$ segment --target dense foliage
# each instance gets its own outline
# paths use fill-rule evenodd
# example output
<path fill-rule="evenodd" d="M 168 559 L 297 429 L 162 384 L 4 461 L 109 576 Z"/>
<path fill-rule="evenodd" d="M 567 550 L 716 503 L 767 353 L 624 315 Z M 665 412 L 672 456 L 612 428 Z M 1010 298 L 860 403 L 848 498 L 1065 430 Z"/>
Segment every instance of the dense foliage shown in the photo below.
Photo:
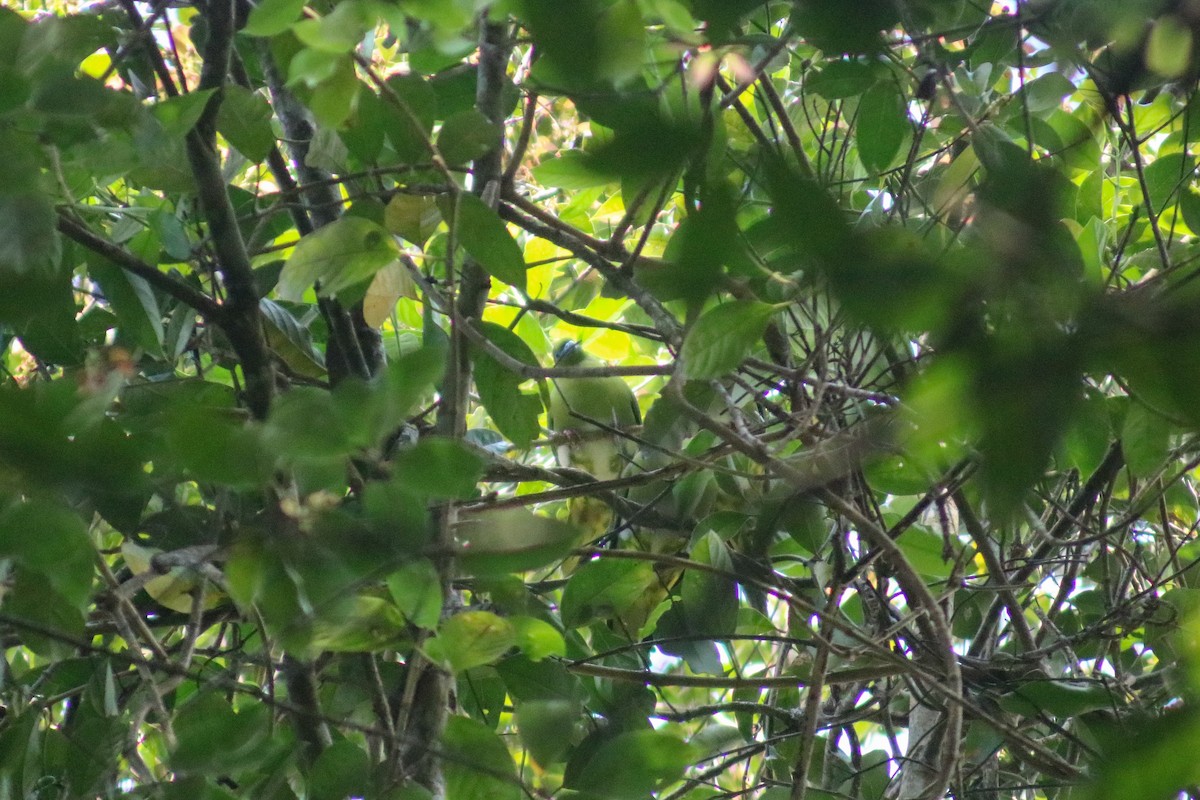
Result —
<path fill-rule="evenodd" d="M 707 798 L 1170 797 L 1200 782 L 1199 569 L 1200 308 L 1196 4 L 1182 0 L 795 0 L 215 0 L 17 1 L 0 14 L 0 563 L 3 571 L 0 796 L 219 798 Z"/>

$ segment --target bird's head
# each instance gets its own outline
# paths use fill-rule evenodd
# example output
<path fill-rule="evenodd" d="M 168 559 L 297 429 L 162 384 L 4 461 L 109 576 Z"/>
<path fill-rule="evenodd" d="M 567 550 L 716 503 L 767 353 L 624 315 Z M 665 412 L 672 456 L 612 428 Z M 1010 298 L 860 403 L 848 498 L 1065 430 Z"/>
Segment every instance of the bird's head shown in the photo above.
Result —
<path fill-rule="evenodd" d="M 564 340 L 557 345 L 553 352 L 554 362 L 556 366 L 577 366 L 582 363 L 585 357 L 584 351 L 580 342 L 576 340 Z"/>

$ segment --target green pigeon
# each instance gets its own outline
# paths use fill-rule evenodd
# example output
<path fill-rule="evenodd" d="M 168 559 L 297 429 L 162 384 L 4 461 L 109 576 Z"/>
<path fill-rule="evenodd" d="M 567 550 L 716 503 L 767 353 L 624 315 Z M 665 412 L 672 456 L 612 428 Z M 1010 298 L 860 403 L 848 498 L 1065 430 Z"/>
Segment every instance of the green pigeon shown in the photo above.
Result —
<path fill-rule="evenodd" d="M 618 434 L 642 423 L 640 410 L 633 392 L 623 379 L 614 376 L 590 378 L 559 378 L 552 381 L 549 413 L 550 425 L 556 434 L 566 434 L 566 441 L 557 449 L 560 463 L 589 473 L 599 480 L 613 480 L 638 469 L 644 459 L 662 458 L 661 454 L 652 449 L 641 455 L 635 465 L 630 437 Z M 611 621 L 613 628 L 633 639 L 640 638 L 640 631 L 668 596 L 680 573 L 677 567 L 656 564 L 640 594 Z M 568 500 L 568 518 L 581 529 L 580 545 L 595 542 L 609 532 L 614 518 L 613 510 L 599 498 L 584 496 Z M 649 531 L 638 527 L 644 537 L 633 531 L 626 545 L 652 552 L 674 554 L 687 542 L 675 532 Z M 604 363 L 587 354 L 578 341 L 566 341 L 555 347 L 555 366 L 604 367 Z M 664 486 L 658 483 L 633 489 L 631 494 L 636 503 L 658 506 L 672 504 L 662 501 Z M 563 574 L 571 574 L 579 562 L 572 557 L 562 564 Z"/>
<path fill-rule="evenodd" d="M 550 389 L 549 423 L 552 429 L 567 439 L 557 449 L 559 464 L 589 473 L 601 482 L 619 478 L 629 459 L 626 437 L 617 432 L 641 424 L 640 410 L 632 390 L 622 378 L 614 377 L 559 378 L 553 380 Z M 586 537 L 583 542 L 595 542 L 607 532 L 613 521 L 612 509 L 600 499 L 583 497 L 568 501 L 569 520 L 581 528 Z M 578 341 L 568 340 L 558 345 L 554 352 L 555 365 L 561 367 L 605 367 L 602 362 L 586 353 Z"/>

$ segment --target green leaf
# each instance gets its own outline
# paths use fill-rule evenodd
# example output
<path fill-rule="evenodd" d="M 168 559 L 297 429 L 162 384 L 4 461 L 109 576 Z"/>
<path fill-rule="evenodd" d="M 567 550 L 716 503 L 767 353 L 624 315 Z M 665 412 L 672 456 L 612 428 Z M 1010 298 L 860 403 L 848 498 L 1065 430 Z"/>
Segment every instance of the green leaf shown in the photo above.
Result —
<path fill-rule="evenodd" d="M 911 128 L 903 97 L 894 81 L 884 80 L 876 84 L 863 95 L 859 103 L 855 129 L 855 134 L 860 158 L 865 168 L 872 172 L 880 172 L 890 166 Z"/>
<path fill-rule="evenodd" d="M 297 319 L 282 306 L 266 298 L 259 300 L 259 307 L 262 314 L 264 333 L 268 343 L 275 355 L 281 359 L 287 367 L 297 374 L 313 378 L 323 378 L 326 374 L 324 355 L 314 345 L 311 334 L 307 328 L 301 325 Z"/>
<path fill-rule="evenodd" d="M 497 428 L 519 448 L 527 447 L 540 431 L 538 420 L 544 406 L 539 395 L 525 392 L 520 388 L 527 380 L 511 372 L 483 350 L 473 347 L 471 353 L 474 364 L 474 377 L 481 400 Z M 536 367 L 538 363 L 531 349 L 518 335 L 495 323 L 479 323 L 479 330 L 498 348 L 521 363 Z"/>
<path fill-rule="evenodd" d="M 1200 194 L 1186 186 L 1181 188 L 1177 201 L 1186 225 L 1195 234 L 1200 231 Z"/>
<path fill-rule="evenodd" d="M 1077 88 L 1066 76 L 1059 72 L 1048 72 L 1026 83 L 1013 99 L 1014 114 L 1026 104 L 1030 113 L 1039 114 L 1060 107 L 1064 99 L 1071 96 Z"/>
<path fill-rule="evenodd" d="M 506 225 L 500 217 L 480 199 L 469 193 L 460 193 L 458 197 L 456 232 L 460 242 L 469 254 L 492 276 L 524 292 L 526 284 L 526 267 L 521 249 L 508 231 Z M 450 214 L 443 207 L 443 215 L 450 219 Z"/>
<path fill-rule="evenodd" d="M 1173 153 L 1161 156 L 1144 169 L 1146 189 L 1155 214 L 1160 213 L 1169 205 L 1174 203 L 1173 198 L 1180 192 L 1187 193 L 1187 187 L 1193 176 L 1196 164 L 1195 158 L 1182 153 Z"/>
<path fill-rule="evenodd" d="M 293 22 L 298 20 L 306 4 L 306 0 L 263 0 L 252 8 L 246 24 L 240 32 L 252 36 L 274 36 L 290 28 Z"/>
<path fill-rule="evenodd" d="M 922 527 L 913 525 L 897 541 L 906 558 L 916 571 L 923 576 L 935 580 L 943 580 L 948 577 L 955 565 L 954 559 L 945 559 L 945 542 L 941 536 Z"/>
<path fill-rule="evenodd" d="M 1020 688 L 997 697 L 997 704 L 1006 711 L 1027 716 L 1043 714 L 1061 718 L 1078 716 L 1090 711 L 1111 709 L 1120 703 L 1119 696 L 1101 681 L 1045 680 L 1028 680 L 1021 683 Z"/>
<path fill-rule="evenodd" d="M 403 564 L 386 578 L 386 582 L 390 593 L 396 605 L 410 623 L 418 627 L 431 630 L 436 627 L 441 615 L 443 600 L 441 580 L 432 562 L 427 559 L 418 559 Z"/>
<path fill-rule="evenodd" d="M 1100 739 L 1101 751 L 1095 760 L 1095 778 L 1080 794 L 1086 800 L 1119 800 L 1134 796 L 1142 800 L 1166 800 L 1200 779 L 1200 769 L 1191 755 L 1200 744 L 1200 710 L 1189 706 L 1153 717 L 1138 715 L 1130 719 L 1106 724 L 1099 720 L 1091 726 Z"/>
<path fill-rule="evenodd" d="M 615 181 L 615 176 L 602 170 L 593 156 L 582 150 L 565 150 L 553 158 L 542 160 L 532 171 L 535 180 L 544 186 L 571 190 L 579 190 L 608 185 Z"/>
<path fill-rule="evenodd" d="M 313 387 L 299 387 L 281 396 L 273 405 L 270 416 L 264 427 L 264 440 L 273 451 L 297 458 L 323 458 L 336 457 L 353 449 L 349 433 L 340 421 L 333 397 L 329 392 Z"/>
<path fill-rule="evenodd" d="M 1180 77 L 1187 71 L 1192 61 L 1195 49 L 1194 31 L 1175 14 L 1167 13 L 1156 18 L 1145 46 L 1145 62 L 1147 67 L 1163 77 L 1172 79 Z"/>
<path fill-rule="evenodd" d="M 408 639 L 408 626 L 400 612 L 390 601 L 365 592 L 333 601 L 318 609 L 320 613 L 313 619 L 312 637 L 308 646 L 315 652 L 370 652 L 394 648 Z"/>
<path fill-rule="evenodd" d="M 716 637 L 733 632 L 737 623 L 738 601 L 737 582 L 732 576 L 734 569 L 729 549 L 716 533 L 709 532 L 693 546 L 690 556 L 691 560 L 699 564 L 707 565 L 726 574 L 722 574 L 701 570 L 687 570 L 681 581 L 680 600 L 688 622 L 688 631 Z"/>
<path fill-rule="evenodd" d="M 77 118 L 97 117 L 103 115 L 120 96 L 98 81 L 88 76 L 76 76 L 57 71 L 49 71 L 34 83 L 28 105 L 44 115 L 54 118 L 61 122 Z"/>
<path fill-rule="evenodd" d="M 0 558 L 11 559 L 37 573 L 72 606 L 84 610 L 90 598 L 96 554 L 83 521 L 75 514 L 62 507 L 43 501 L 29 500 L 15 505 L 0 513 Z"/>
<path fill-rule="evenodd" d="M 163 358 L 163 326 L 162 315 L 157 298 L 149 284 L 141 277 L 125 271 L 105 260 L 93 259 L 90 265 L 90 274 L 99 284 L 110 307 L 117 317 L 119 327 L 132 341 L 156 357 Z"/>
<path fill-rule="evenodd" d="M 270 480 L 274 460 L 263 445 L 261 428 L 249 425 L 234 411 L 178 404 L 167 419 L 166 434 L 167 445 L 178 462 L 197 480 L 221 484 L 235 488 L 248 489 L 263 485 Z"/>
<path fill-rule="evenodd" d="M 431 131 L 438 112 L 438 100 L 436 92 L 425 77 L 415 74 L 396 74 L 387 79 L 388 92 L 383 94 L 387 136 L 399 158 L 405 163 L 426 163 L 430 155 L 428 145 L 431 139 Z"/>
<path fill-rule="evenodd" d="M 308 105 L 318 123 L 328 130 L 339 128 L 352 113 L 362 86 L 356 75 L 353 61 L 348 56 L 339 59 L 332 73 L 316 83 Z"/>
<path fill-rule="evenodd" d="M 341 800 L 348 797 L 359 797 L 370 794 L 372 767 L 371 761 L 366 752 L 348 739 L 340 739 L 322 751 L 308 774 L 309 797 L 313 800 Z"/>
<path fill-rule="evenodd" d="M 423 247 L 436 230 L 442 218 L 436 202 L 431 196 L 397 193 L 388 203 L 385 209 L 384 223 L 389 231 L 404 238 L 417 247 Z"/>
<path fill-rule="evenodd" d="M 223 98 L 217 117 L 217 129 L 226 140 L 251 162 L 259 162 L 267 157 L 275 143 L 275 136 L 271 127 L 272 111 L 269 102 L 259 94 L 237 84 L 227 84 L 223 90 Z"/>
<path fill-rule="evenodd" d="M 363 38 L 375 21 L 374 17 L 365 6 L 353 0 L 345 0 L 333 7 L 332 11 L 319 18 L 305 18 L 292 25 L 292 31 L 301 42 L 309 47 L 319 51 L 335 54 L 348 54 Z"/>
<path fill-rule="evenodd" d="M 1170 447 L 1171 424 L 1167 419 L 1141 402 L 1134 401 L 1129 404 L 1121 434 L 1121 444 L 1127 465 L 1136 476 L 1146 478 L 1153 476 L 1166 460 Z"/>
<path fill-rule="evenodd" d="M 0 260 L 0 322 L 11 326 L 25 348 L 45 363 L 71 365 L 82 363 L 84 345 L 76 318 L 77 310 L 69 277 L 38 274 L 19 275 L 4 268 L 4 264 Z"/>
<path fill-rule="evenodd" d="M 307 289 L 320 282 L 322 295 L 334 296 L 340 291 L 357 286 L 373 276 L 377 271 L 395 259 L 398 251 L 388 232 L 376 223 L 360 217 L 345 216 L 303 237 L 298 243 L 282 271 L 277 288 L 280 298 L 299 302 Z"/>
<path fill-rule="evenodd" d="M 568 627 L 582 627 L 596 620 L 616 617 L 628 610 L 642 595 L 647 587 L 657 582 L 658 578 L 651 563 L 643 561 L 633 561 L 602 558 L 582 563 L 570 578 L 563 592 L 560 611 L 563 624 Z"/>
<path fill-rule="evenodd" d="M 76 654 L 80 643 L 86 641 L 85 617 L 78 607 L 57 591 L 47 586 L 47 578 L 43 573 L 19 567 L 15 569 L 15 580 L 10 576 L 3 606 L 4 614 L 18 621 L 11 626 L 18 634 L 21 641 L 35 653 L 50 659 L 64 659 Z M 29 625 L 21 625 L 19 621 L 25 621 Z"/>
<path fill-rule="evenodd" d="M 739 300 L 716 306 L 703 314 L 692 327 L 682 347 L 683 373 L 687 378 L 700 380 L 718 378 L 737 368 L 761 339 L 771 317 L 776 311 L 776 306 L 750 301 Z"/>
<path fill-rule="evenodd" d="M 10 183 L 0 190 L 0 271 L 21 274 L 36 272 L 48 273 L 56 270 L 61 254 L 61 245 L 57 230 L 57 218 L 52 201 L 34 185 Z M 0 138 L 0 147 L 5 143 Z"/>
<path fill-rule="evenodd" d="M 429 641 L 426 646 L 430 655 L 444 662 L 457 673 L 494 662 L 516 645 L 516 634 L 511 623 L 506 619 L 487 611 L 476 610 L 460 612 L 443 623 L 435 639 Z"/>
<path fill-rule="evenodd" d="M 214 88 L 200 91 L 195 91 L 173 97 L 157 102 L 152 108 L 152 113 L 162 126 L 165 135 L 170 138 L 181 139 L 192 130 L 203 113 L 216 90 Z"/>
<path fill-rule="evenodd" d="M 534 700 L 518 703 L 515 716 L 520 740 L 536 763 L 544 767 L 556 762 L 569 748 L 580 713 L 579 704 L 564 700 Z"/>
<path fill-rule="evenodd" d="M 805 77 L 805 89 L 829 100 L 843 99 L 864 93 L 876 83 L 875 70 L 871 65 L 861 61 L 842 61 L 830 62 L 817 72 Z"/>
<path fill-rule="evenodd" d="M 447 721 L 441 744 L 446 781 L 446 797 L 455 800 L 520 800 L 523 796 L 512 758 L 504 741 L 489 729 L 477 721 L 460 716 L 451 716 Z"/>
<path fill-rule="evenodd" d="M 487 118 L 478 109 L 472 108 L 454 114 L 444 121 L 437 137 L 437 146 L 447 164 L 454 165 L 464 164 L 473 160 L 500 146 L 501 142 L 502 128 Z"/>
<path fill-rule="evenodd" d="M 226 771 L 251 766 L 263 755 L 263 747 L 272 735 L 269 710 L 264 706 L 250 706 L 236 714 L 228 701 L 215 692 L 205 691 L 197 695 L 179 710 L 173 721 L 178 742 L 169 759 L 173 769 L 183 773 L 196 773 Z"/>
<path fill-rule="evenodd" d="M 800 35 L 812 45 L 831 55 L 843 53 L 858 54 L 874 53 L 884 48 L 881 32 L 893 26 L 898 20 L 898 10 L 889 0 L 863 0 L 855 6 L 853 14 L 847 14 L 845 6 L 838 0 L 808 0 L 796 8 L 791 19 Z"/>
<path fill-rule="evenodd" d="M 603 744 L 586 764 L 578 778 L 571 786 L 592 796 L 609 800 L 641 800 L 682 777 L 694 754 L 690 746 L 671 735 L 657 731 L 648 730 L 624 733 Z"/>
<path fill-rule="evenodd" d="M 563 557 L 573 549 L 577 535 L 574 527 L 565 523 L 518 509 L 472 514 L 461 521 L 456 531 L 456 536 L 461 544 L 458 554 L 458 560 L 464 571 L 477 576 L 525 571 L 543 566 Z"/>
<path fill-rule="evenodd" d="M 400 450 L 393 460 L 394 479 L 418 494 L 437 499 L 468 499 L 476 494 L 476 483 L 483 474 L 484 464 L 479 455 L 457 440 L 441 437 L 426 437 L 412 447 Z"/>
<path fill-rule="evenodd" d="M 531 660 L 536 662 L 551 656 L 566 657 L 566 646 L 562 634 L 552 625 L 538 618 L 527 616 L 515 616 L 510 618 L 516 637 L 516 645 Z"/>
<path fill-rule="evenodd" d="M 287 86 L 292 87 L 302 86 L 308 89 L 313 89 L 336 74 L 339 69 L 343 69 L 347 58 L 344 54 L 328 52 L 312 48 L 304 48 L 291 59 L 288 65 L 288 75 Z M 317 154 L 310 150 L 309 162 L 316 162 Z M 320 139 L 314 138 L 313 145 L 317 145 Z"/>

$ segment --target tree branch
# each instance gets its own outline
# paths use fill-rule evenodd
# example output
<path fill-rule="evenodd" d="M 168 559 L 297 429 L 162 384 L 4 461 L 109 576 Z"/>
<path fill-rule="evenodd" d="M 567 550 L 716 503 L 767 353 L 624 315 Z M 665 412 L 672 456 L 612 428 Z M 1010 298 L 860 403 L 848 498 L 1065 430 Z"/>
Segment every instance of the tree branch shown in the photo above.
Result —
<path fill-rule="evenodd" d="M 57 218 L 57 228 L 64 235 L 130 273 L 142 278 L 153 287 L 189 306 L 210 322 L 220 324 L 226 310 L 211 297 L 184 283 L 176 280 L 119 246 L 98 235 L 60 209 Z"/>

